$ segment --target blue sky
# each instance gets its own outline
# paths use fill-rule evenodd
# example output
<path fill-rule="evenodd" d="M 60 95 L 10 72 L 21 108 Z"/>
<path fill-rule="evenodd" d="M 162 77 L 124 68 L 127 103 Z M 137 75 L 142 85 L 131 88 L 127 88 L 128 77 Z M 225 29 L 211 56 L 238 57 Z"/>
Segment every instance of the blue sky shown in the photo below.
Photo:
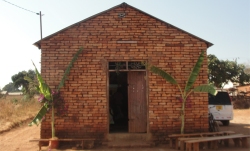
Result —
<path fill-rule="evenodd" d="M 40 39 L 40 18 L 34 12 L 42 11 L 43 17 L 42 16 L 43 37 L 50 35 L 64 28 L 107 9 L 125 2 L 160 19 L 208 41 L 215 44 L 208 49 L 208 54 L 215 54 L 219 59 L 226 60 L 232 60 L 237 59 L 239 63 L 250 63 L 250 0 L 206 0 L 208 1 L 192 0 L 185 1 L 177 0 L 90 0 L 16 0 L 5 0 L 28 10 L 21 9 L 8 3 L 4 0 L 0 0 L 0 64 L 1 68 L 0 81 L 0 88 L 2 88 L 11 81 L 11 76 L 23 70 L 35 69 L 32 65 L 31 60 L 40 68 L 40 57 L 41 51 L 32 44 Z"/>

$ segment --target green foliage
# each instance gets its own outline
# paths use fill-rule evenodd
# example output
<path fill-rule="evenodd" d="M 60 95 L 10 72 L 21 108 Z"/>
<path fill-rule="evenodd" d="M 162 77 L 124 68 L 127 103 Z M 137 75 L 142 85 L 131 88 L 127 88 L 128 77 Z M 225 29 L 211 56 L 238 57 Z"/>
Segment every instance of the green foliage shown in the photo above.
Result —
<path fill-rule="evenodd" d="M 164 79 L 172 84 L 176 85 L 177 84 L 178 84 L 176 80 L 169 74 L 166 72 L 155 66 L 150 66 L 150 71 L 152 71 L 154 73 L 159 75 L 164 78 Z"/>
<path fill-rule="evenodd" d="M 57 90 L 59 91 L 61 87 L 62 88 L 64 85 L 66 79 L 67 81 L 68 74 L 69 76 L 70 71 L 73 66 L 74 63 L 77 59 L 80 53 L 81 54 L 83 50 L 82 46 L 78 51 L 73 57 L 66 70 L 58 86 Z"/>
<path fill-rule="evenodd" d="M 3 87 L 3 91 L 12 92 L 19 92 L 20 90 L 14 86 L 14 85 L 11 81 L 10 83 L 6 85 Z"/>
<path fill-rule="evenodd" d="M 242 64 L 238 64 L 236 60 L 234 61 L 225 60 L 220 60 L 214 55 L 208 55 L 208 65 L 209 73 L 208 71 L 209 82 L 214 84 L 216 87 L 223 88 L 226 83 L 227 85 L 229 81 L 238 83 L 242 85 L 249 84 L 250 82 L 250 74 L 244 71 L 248 71 L 248 67 L 247 69 L 246 66 Z"/>
<path fill-rule="evenodd" d="M 15 88 L 19 88 L 22 87 L 22 91 L 25 95 L 29 96 L 33 96 L 29 89 L 29 82 L 24 79 L 25 76 L 27 76 L 32 79 L 34 80 L 35 76 L 35 74 L 34 70 L 29 70 L 28 72 L 26 71 L 19 72 L 19 73 L 12 76 L 11 78 L 13 82 Z"/>
<path fill-rule="evenodd" d="M 186 92 L 190 90 L 190 89 L 193 85 L 196 80 L 197 77 L 199 73 L 202 63 L 204 59 L 204 53 L 202 50 L 202 54 L 201 52 L 200 56 L 197 61 L 190 75 L 187 83 L 186 84 L 185 90 Z"/>
<path fill-rule="evenodd" d="M 178 88 L 181 94 L 181 96 L 180 101 L 182 102 L 181 113 L 181 134 L 185 133 L 184 132 L 185 118 L 185 109 L 188 99 L 190 102 L 189 97 L 189 95 L 193 92 L 202 92 L 211 93 L 212 95 L 216 95 L 217 93 L 217 92 L 212 85 L 207 85 L 209 84 L 203 85 L 201 85 L 194 88 L 192 88 L 196 80 L 200 70 L 202 63 L 204 59 L 204 52 L 202 51 L 193 69 L 190 74 L 189 78 L 183 91 L 180 86 L 177 82 L 171 75 L 155 66 L 151 65 L 146 65 L 152 72 L 159 75 L 172 84 L 177 85 Z"/>
<path fill-rule="evenodd" d="M 238 80 L 237 82 L 241 85 L 245 85 L 250 84 L 250 67 L 249 65 L 239 64 L 239 69 L 240 67 L 239 72 Z"/>
<path fill-rule="evenodd" d="M 71 69 L 72 68 L 74 63 L 77 59 L 80 53 L 81 54 L 83 50 L 81 47 L 73 57 L 66 70 L 63 76 L 57 89 L 57 91 L 53 92 L 51 90 L 47 83 L 44 81 L 41 75 L 38 71 L 33 62 L 33 64 L 35 68 L 35 71 L 37 78 L 39 85 L 38 83 L 37 89 L 40 93 L 41 95 L 40 100 L 43 105 L 39 112 L 38 113 L 29 125 L 31 126 L 35 124 L 37 124 L 38 125 L 46 114 L 49 109 L 51 108 L 52 115 L 51 119 L 52 137 L 52 138 L 55 137 L 54 118 L 54 108 L 57 103 L 58 105 L 58 102 L 53 102 L 55 101 L 54 97 L 58 99 L 56 100 L 62 100 L 58 94 L 59 94 L 59 90 L 64 86 L 65 81 L 66 81 Z M 28 78 L 25 78 L 29 81 L 32 81 Z M 63 103 L 62 101 L 61 103 Z"/>
<path fill-rule="evenodd" d="M 244 65 L 245 69 L 244 67 L 244 73 L 248 75 L 250 75 L 250 62 L 246 63 Z"/>
<path fill-rule="evenodd" d="M 29 91 L 29 95 L 27 94 L 25 95 L 29 98 L 35 97 L 33 96 L 36 94 L 38 94 L 38 88 L 37 90 L 38 84 L 37 78 L 31 79 L 30 77 L 26 76 L 25 75 L 24 79 L 29 82 L 29 86 L 28 87 Z"/>
<path fill-rule="evenodd" d="M 38 85 L 37 89 L 40 94 L 44 94 L 43 95 L 48 101 L 52 101 L 51 90 L 49 86 L 45 82 L 42 77 L 40 73 L 38 71 L 34 63 L 33 64 L 35 68 L 36 77 L 37 77 L 39 85 Z"/>
<path fill-rule="evenodd" d="M 46 114 L 49 109 L 48 105 L 49 104 L 45 103 L 44 104 L 41 109 L 40 109 L 38 113 L 32 121 L 30 124 L 29 122 L 29 126 L 35 125 L 33 124 L 39 125 L 43 118 L 45 114 Z"/>
<path fill-rule="evenodd" d="M 209 93 L 215 96 L 217 93 L 217 91 L 215 90 L 213 85 L 201 85 L 196 87 L 192 90 L 195 92 L 204 92 Z"/>

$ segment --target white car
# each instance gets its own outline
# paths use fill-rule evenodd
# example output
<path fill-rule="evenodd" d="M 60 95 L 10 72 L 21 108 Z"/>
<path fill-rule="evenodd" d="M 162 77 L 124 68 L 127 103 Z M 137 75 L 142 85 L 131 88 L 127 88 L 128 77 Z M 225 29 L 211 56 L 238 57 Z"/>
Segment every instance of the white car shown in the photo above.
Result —
<path fill-rule="evenodd" d="M 209 109 L 209 113 L 212 113 L 214 120 L 222 122 L 224 126 L 228 126 L 230 122 L 230 120 L 233 120 L 233 115 L 234 117 L 233 111 L 233 107 L 230 96 L 229 95 L 227 92 L 225 92 L 219 91 L 216 96 L 209 94 L 209 103 L 208 107 Z"/>

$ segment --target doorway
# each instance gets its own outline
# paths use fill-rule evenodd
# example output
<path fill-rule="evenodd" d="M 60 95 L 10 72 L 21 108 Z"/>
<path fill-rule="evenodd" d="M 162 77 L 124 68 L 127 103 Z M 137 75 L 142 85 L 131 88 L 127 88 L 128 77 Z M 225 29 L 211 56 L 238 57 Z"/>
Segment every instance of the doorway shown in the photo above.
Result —
<path fill-rule="evenodd" d="M 127 80 L 127 72 L 118 72 L 120 73 L 113 72 L 109 72 L 109 110 L 110 118 L 109 123 L 110 121 L 110 127 L 109 129 L 110 133 L 121 132 L 128 132 L 128 93 L 127 89 L 128 85 Z"/>
<path fill-rule="evenodd" d="M 147 112 L 146 89 L 146 82 L 145 77 L 146 71 L 122 71 L 120 72 L 109 72 L 109 120 L 109 133 L 145 133 L 147 128 Z"/>

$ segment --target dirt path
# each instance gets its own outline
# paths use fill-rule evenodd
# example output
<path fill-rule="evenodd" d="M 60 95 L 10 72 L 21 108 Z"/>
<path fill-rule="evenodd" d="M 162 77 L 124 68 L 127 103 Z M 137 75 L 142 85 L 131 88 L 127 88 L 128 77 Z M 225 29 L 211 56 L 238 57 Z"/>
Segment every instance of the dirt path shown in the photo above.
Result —
<path fill-rule="evenodd" d="M 37 143 L 31 143 L 28 141 L 34 138 L 39 138 L 40 136 L 40 127 L 34 126 L 30 127 L 25 123 L 20 127 L 12 129 L 11 131 L 0 134 L 0 150 L 3 151 L 33 151 L 38 150 L 38 146 Z"/>
<path fill-rule="evenodd" d="M 38 150 L 38 146 L 36 142 L 29 142 L 29 140 L 35 138 L 39 138 L 40 136 L 40 127 L 34 126 L 30 127 L 26 125 L 28 124 L 23 124 L 23 125 L 17 128 L 11 130 L 11 131 L 0 134 L 0 150 L 3 151 L 36 151 Z M 243 110 L 234 110 L 234 120 L 232 120 L 229 126 L 220 126 L 220 130 L 222 131 L 227 130 L 235 131 L 237 133 L 249 134 L 250 136 L 250 109 L 247 109 Z M 131 149 L 132 148 L 126 149 L 118 149 L 120 151 L 124 151 L 128 150 L 133 151 L 164 151 L 176 151 L 172 149 L 171 148 L 170 150 L 168 146 L 158 146 L 160 147 L 151 148 L 147 148 L 139 149 L 141 148 Z M 250 149 L 250 148 L 237 148 L 232 147 L 228 148 L 219 148 L 218 151 L 224 151 L 228 150 L 233 151 L 235 150 L 240 151 L 249 151 Z M 116 149 L 106 149 L 98 148 L 93 150 L 98 151 L 104 150 L 107 151 L 113 151 L 118 150 Z M 71 151 L 71 149 L 67 149 L 67 151 Z M 43 148 L 44 151 L 48 149 L 44 148 Z M 248 141 L 250 145 L 250 138 Z M 204 150 L 202 151 L 208 151 L 206 150 L 208 149 Z"/>

